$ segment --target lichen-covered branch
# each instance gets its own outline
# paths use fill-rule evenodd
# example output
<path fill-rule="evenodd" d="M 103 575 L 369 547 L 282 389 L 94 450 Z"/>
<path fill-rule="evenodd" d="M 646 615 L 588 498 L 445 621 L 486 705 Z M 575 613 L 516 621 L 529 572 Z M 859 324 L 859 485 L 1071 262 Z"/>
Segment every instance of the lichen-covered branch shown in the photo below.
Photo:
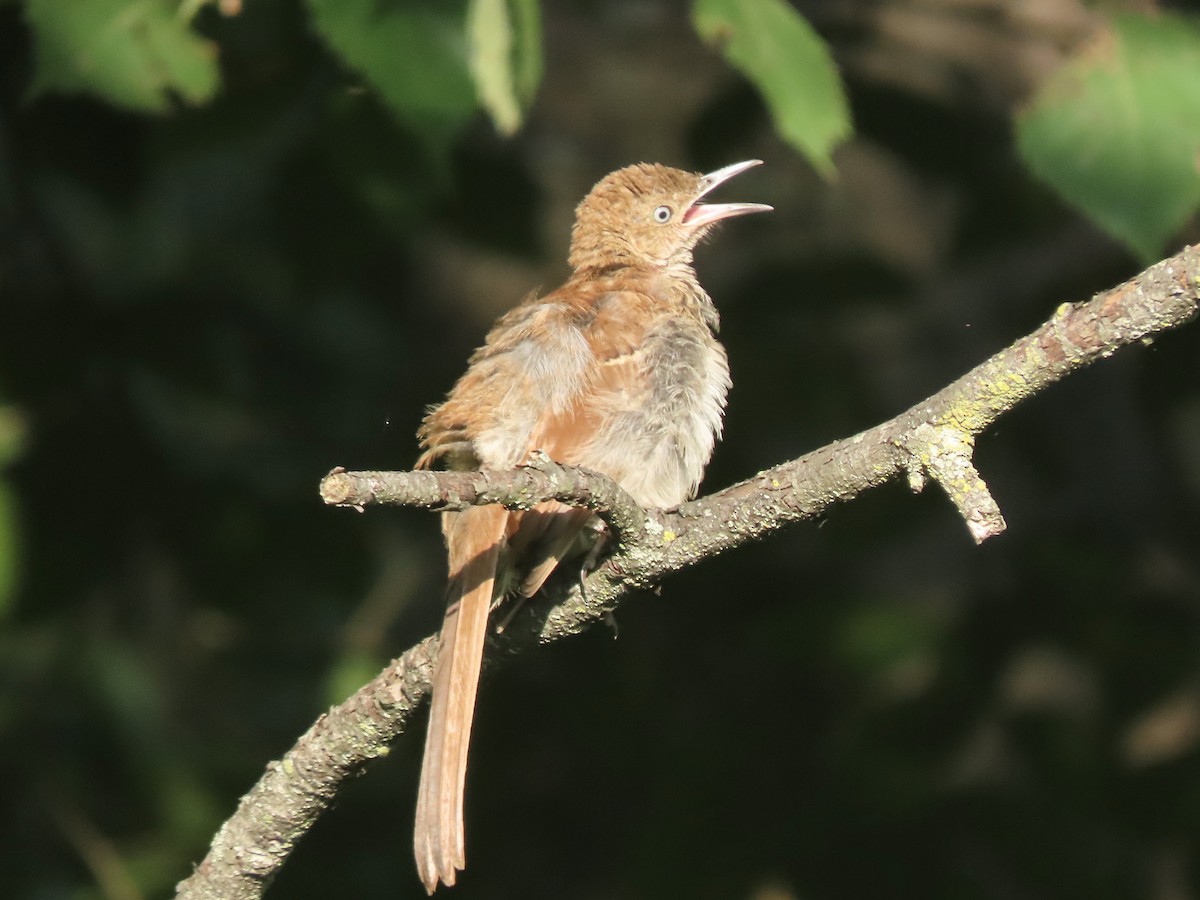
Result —
<path fill-rule="evenodd" d="M 512 470 L 445 471 L 370 471 L 350 472 L 337 467 L 320 482 L 320 495 L 325 504 L 351 507 L 361 511 L 368 504 L 396 504 L 435 510 L 461 510 L 471 505 L 498 504 L 514 510 L 528 509 L 537 502 L 555 500 L 592 509 L 617 533 L 637 536 L 644 524 L 646 513 L 620 486 L 604 475 L 555 463 L 543 453 L 535 453 L 524 465 Z"/>
<path fill-rule="evenodd" d="M 1043 326 L 994 356 L 942 390 L 893 419 L 670 512 L 642 511 L 607 478 L 538 460 L 514 472 L 438 473 L 332 472 L 321 485 L 326 503 L 362 507 L 375 503 L 401 503 L 432 509 L 459 509 L 471 504 L 498 502 L 517 509 L 548 498 L 593 508 L 621 535 L 614 553 L 586 579 L 585 585 L 534 604 L 491 641 L 491 659 L 578 632 L 600 618 L 634 589 L 654 584 L 665 575 L 796 522 L 818 516 L 828 508 L 903 474 L 918 491 L 930 478 L 943 488 L 977 543 L 1004 530 L 1004 519 L 972 460 L 975 439 L 1001 415 L 1076 369 L 1194 318 L 1200 298 L 1200 248 L 1191 247 L 1087 302 L 1061 306 Z M 436 638 L 429 638 L 407 651 L 347 701 L 323 715 L 279 762 L 273 762 L 215 837 L 207 857 L 178 888 L 178 898 L 242 900 L 259 897 L 296 842 L 333 800 L 342 782 L 385 751 L 389 742 L 406 730 L 414 710 L 428 691 Z"/>

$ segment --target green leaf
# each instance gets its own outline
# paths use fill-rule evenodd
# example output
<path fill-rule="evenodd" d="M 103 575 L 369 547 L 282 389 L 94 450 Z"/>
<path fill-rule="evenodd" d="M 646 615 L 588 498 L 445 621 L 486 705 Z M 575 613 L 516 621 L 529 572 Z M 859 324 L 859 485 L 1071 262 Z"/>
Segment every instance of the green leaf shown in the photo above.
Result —
<path fill-rule="evenodd" d="M 518 129 L 523 118 L 523 106 L 531 101 L 541 73 L 540 22 L 537 0 L 470 0 L 467 16 L 467 31 L 470 50 L 470 69 L 479 99 L 501 134 L 510 135 Z"/>
<path fill-rule="evenodd" d="M 401 123 L 431 138 L 439 138 L 458 128 L 477 108 L 468 69 L 463 29 L 463 6 L 459 3 L 417 3 L 394 0 L 307 0 L 316 27 L 328 44 L 374 89 Z"/>
<path fill-rule="evenodd" d="M 172 107 L 172 95 L 194 105 L 210 100 L 220 86 L 215 45 L 192 32 L 169 0 L 87 0 L 68 4 L 54 0 L 29 0 L 24 9 L 35 42 L 35 68 L 30 89 L 31 97 L 50 91 L 91 93 L 121 107 L 142 112 L 165 112 Z"/>
<path fill-rule="evenodd" d="M 527 107 L 532 102 L 541 80 L 543 68 L 542 49 L 542 36 L 539 0 L 510 0 L 514 21 L 514 80 L 518 99 Z"/>
<path fill-rule="evenodd" d="M 1148 261 L 1158 258 L 1165 243 L 1200 206 L 1200 19 L 1158 13 L 1153 16 L 1115 15 L 1110 26 L 1048 80 L 1018 120 L 1017 143 L 1028 166 L 1065 198 Z"/>
<path fill-rule="evenodd" d="M 848 106 L 837 70 L 825 44 L 810 26 L 794 9 L 782 0 L 695 0 L 692 11 L 695 28 L 703 39 L 718 46 L 730 64 L 745 74 L 762 93 L 781 136 L 807 157 L 823 176 L 833 173 L 831 153 L 838 144 L 850 135 L 852 129 Z"/>

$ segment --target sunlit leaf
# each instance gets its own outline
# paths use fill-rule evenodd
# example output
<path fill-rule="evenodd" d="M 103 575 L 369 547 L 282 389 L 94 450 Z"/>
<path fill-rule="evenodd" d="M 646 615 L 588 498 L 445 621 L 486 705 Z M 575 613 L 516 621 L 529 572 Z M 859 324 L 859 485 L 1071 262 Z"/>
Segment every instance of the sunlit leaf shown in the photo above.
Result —
<path fill-rule="evenodd" d="M 1018 143 L 1029 167 L 1063 196 L 1147 260 L 1157 259 L 1165 243 L 1200 206 L 1200 19 L 1160 14 L 1152 16 L 1120 15 L 1043 86 L 1030 107 L 1018 118 Z"/>
<path fill-rule="evenodd" d="M 762 93 L 780 134 L 826 176 L 833 172 L 831 154 L 834 148 L 851 133 L 850 114 L 841 81 L 827 47 L 808 23 L 784 0 L 694 0 L 693 20 L 700 37 L 718 46 L 730 64 L 745 74 Z"/>
<path fill-rule="evenodd" d="M 33 96 L 52 91 L 89 93 L 125 108 L 146 112 L 161 112 L 170 109 L 173 96 L 193 105 L 212 99 L 220 84 L 215 45 L 194 33 L 169 0 L 89 0 L 77 3 L 64 3 L 53 0 L 29 0 L 24 9 L 35 42 L 35 67 L 30 91 Z"/>
<path fill-rule="evenodd" d="M 516 131 L 523 118 L 522 106 L 531 100 L 540 76 L 541 63 L 539 11 L 536 0 L 471 0 L 467 16 L 467 29 L 470 52 L 470 67 L 479 99 L 501 134 L 509 135 Z"/>
<path fill-rule="evenodd" d="M 468 8 L 467 31 L 470 50 L 470 69 L 480 101 L 491 117 L 498 131 L 506 136 L 514 133 L 521 123 L 521 109 L 516 97 L 512 66 L 512 31 L 506 0 L 471 0 Z"/>
<path fill-rule="evenodd" d="M 467 51 L 463 27 L 464 9 L 460 3 L 403 3 L 398 0 L 307 0 L 318 32 L 352 69 L 361 75 L 402 123 L 426 135 L 439 135 L 460 125 L 477 107 L 467 62 Z"/>

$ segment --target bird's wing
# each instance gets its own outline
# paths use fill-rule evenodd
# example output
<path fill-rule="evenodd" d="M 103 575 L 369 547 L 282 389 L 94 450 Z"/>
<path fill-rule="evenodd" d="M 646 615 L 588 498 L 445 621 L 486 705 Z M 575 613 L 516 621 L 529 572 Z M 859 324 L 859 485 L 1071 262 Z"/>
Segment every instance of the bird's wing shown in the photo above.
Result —
<path fill-rule="evenodd" d="M 514 467 L 538 449 L 560 463 L 588 466 L 589 443 L 609 417 L 643 403 L 647 386 L 647 365 L 643 343 L 648 328 L 662 312 L 655 299 L 639 291 L 594 289 L 578 283 L 570 283 L 543 298 L 531 298 L 499 319 L 444 402 L 430 411 L 418 433 L 424 450 L 417 466 L 461 469 Z M 509 517 L 508 542 L 530 574 L 522 581 L 520 592 L 528 597 L 537 590 L 590 518 L 590 512 L 550 501 Z"/>
<path fill-rule="evenodd" d="M 643 341 L 648 326 L 656 317 L 653 299 L 636 291 L 606 292 L 590 300 L 585 314 L 577 315 L 581 333 L 589 350 L 590 364 L 578 380 L 576 389 L 564 402 L 543 408 L 528 438 L 527 453 L 538 449 L 560 463 L 588 466 L 590 442 L 602 431 L 606 418 L 644 402 L 647 385 L 647 366 Z M 522 595 L 532 597 L 567 553 L 592 515 L 589 510 L 552 502 L 538 504 L 511 526 L 510 544 L 521 556 L 525 574 L 518 589 Z M 615 478 L 621 473 L 605 472 Z"/>
<path fill-rule="evenodd" d="M 560 290 L 543 298 L 530 297 L 498 320 L 479 349 L 471 356 L 468 368 L 442 404 L 431 408 L 417 433 L 424 451 L 418 462 L 418 467 L 479 468 L 509 468 L 522 462 L 530 450 L 530 438 L 545 411 L 560 411 L 571 404 L 591 366 L 592 355 L 584 334 L 587 314 L 573 294 Z"/>

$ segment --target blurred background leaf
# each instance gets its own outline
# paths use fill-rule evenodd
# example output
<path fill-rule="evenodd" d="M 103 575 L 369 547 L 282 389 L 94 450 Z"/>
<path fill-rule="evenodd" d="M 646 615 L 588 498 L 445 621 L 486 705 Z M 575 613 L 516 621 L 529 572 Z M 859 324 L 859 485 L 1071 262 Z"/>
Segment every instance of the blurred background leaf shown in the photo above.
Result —
<path fill-rule="evenodd" d="M 1031 170 L 1149 262 L 1159 258 L 1170 239 L 1200 207 L 1200 51 L 1200 20 L 1192 16 L 1119 14 L 1042 87 L 1031 104 L 1018 118 L 1019 147 Z"/>
<path fill-rule="evenodd" d="M 208 102 L 220 86 L 216 46 L 193 32 L 170 0 L 90 0 L 86 3 L 66 5 L 50 0 L 28 0 L 23 7 L 34 38 L 36 67 L 29 89 L 31 97 L 50 91 L 89 93 L 117 106 L 141 112 L 166 112 L 176 98 L 190 104 Z"/>
<path fill-rule="evenodd" d="M 377 92 L 400 122 L 435 144 L 443 142 L 476 108 L 467 63 L 467 48 L 462 25 L 466 5 L 462 2 L 404 2 L 393 0 L 307 0 L 315 28 L 351 69 L 360 74 L 371 89 Z"/>
<path fill-rule="evenodd" d="M 733 67 L 743 72 L 761 91 L 780 134 L 825 175 L 833 173 L 832 151 L 851 134 L 850 113 L 836 67 L 826 45 L 803 18 L 784 0 L 694 0 L 693 21 L 700 36 L 717 47 Z"/>
<path fill-rule="evenodd" d="M 525 108 L 531 102 L 541 75 L 541 39 L 539 6 L 534 0 L 469 0 L 466 27 L 470 50 L 470 66 L 479 102 L 488 111 L 498 132 L 510 137 L 521 124 Z"/>

